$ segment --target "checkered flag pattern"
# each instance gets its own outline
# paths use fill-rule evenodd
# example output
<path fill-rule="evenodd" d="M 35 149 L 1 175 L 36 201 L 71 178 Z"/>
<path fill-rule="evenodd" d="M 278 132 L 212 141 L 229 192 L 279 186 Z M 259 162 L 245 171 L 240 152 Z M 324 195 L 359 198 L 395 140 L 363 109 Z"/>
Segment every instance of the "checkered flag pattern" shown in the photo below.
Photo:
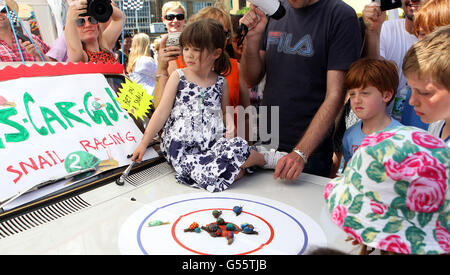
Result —
<path fill-rule="evenodd" d="M 123 10 L 139 10 L 143 8 L 144 0 L 124 0 L 123 3 Z"/>
<path fill-rule="evenodd" d="M 15 11 L 9 10 L 10 17 L 12 22 L 15 23 L 17 23 L 19 20 L 15 13 L 13 12 Z"/>

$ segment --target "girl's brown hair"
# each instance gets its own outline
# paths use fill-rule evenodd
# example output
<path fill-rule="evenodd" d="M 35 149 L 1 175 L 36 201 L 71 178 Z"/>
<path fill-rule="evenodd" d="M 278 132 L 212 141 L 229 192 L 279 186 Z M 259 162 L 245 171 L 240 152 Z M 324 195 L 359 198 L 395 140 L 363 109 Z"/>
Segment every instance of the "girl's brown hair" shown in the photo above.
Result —
<path fill-rule="evenodd" d="M 182 48 L 185 46 L 190 46 L 198 48 L 202 50 L 206 49 L 211 52 L 217 49 L 221 49 L 223 54 L 214 62 L 214 71 L 219 74 L 226 75 L 230 73 L 231 69 L 231 64 L 228 55 L 224 49 L 226 37 L 224 31 L 222 24 L 218 21 L 213 19 L 204 19 L 190 23 L 185 27 L 180 36 L 180 44 Z"/>
<path fill-rule="evenodd" d="M 369 86 L 372 86 L 376 88 L 381 92 L 388 91 L 393 91 L 393 95 L 391 99 L 387 104 L 389 104 L 395 97 L 395 95 L 399 82 L 398 70 L 396 64 L 391 61 L 366 58 L 362 58 L 351 65 L 350 68 L 345 77 L 344 85 L 346 90 L 361 88 L 363 89 Z"/>

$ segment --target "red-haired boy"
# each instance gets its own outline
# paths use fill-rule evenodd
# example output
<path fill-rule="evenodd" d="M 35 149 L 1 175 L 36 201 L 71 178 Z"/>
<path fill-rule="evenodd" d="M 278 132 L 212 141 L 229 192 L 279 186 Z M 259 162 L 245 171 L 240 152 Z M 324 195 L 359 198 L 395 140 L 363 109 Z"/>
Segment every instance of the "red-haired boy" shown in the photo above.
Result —
<path fill-rule="evenodd" d="M 350 101 L 350 106 L 357 117 L 361 119 L 358 123 L 347 129 L 343 138 L 342 150 L 345 163 L 349 161 L 353 154 L 360 145 L 363 139 L 374 132 L 402 125 L 401 123 L 389 116 L 386 109 L 390 102 L 394 99 L 399 80 L 397 67 L 393 62 L 386 60 L 382 60 L 363 58 L 353 63 L 346 75 L 344 84 Z"/>

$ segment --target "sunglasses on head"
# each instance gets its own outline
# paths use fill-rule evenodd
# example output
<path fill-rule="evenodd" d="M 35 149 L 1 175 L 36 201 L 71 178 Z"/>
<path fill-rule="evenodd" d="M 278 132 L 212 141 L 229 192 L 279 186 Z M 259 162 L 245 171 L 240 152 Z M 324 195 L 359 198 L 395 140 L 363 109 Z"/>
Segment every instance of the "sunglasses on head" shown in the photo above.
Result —
<path fill-rule="evenodd" d="M 76 21 L 76 25 L 79 27 L 85 26 L 86 22 L 85 18 L 78 18 Z M 87 20 L 88 20 L 90 24 L 95 25 L 99 24 L 98 23 L 98 20 L 93 17 L 89 16 Z"/>
<path fill-rule="evenodd" d="M 168 14 L 164 16 L 165 19 L 170 21 L 174 20 L 175 17 L 178 21 L 184 20 L 185 19 L 185 15 L 183 14 Z"/>

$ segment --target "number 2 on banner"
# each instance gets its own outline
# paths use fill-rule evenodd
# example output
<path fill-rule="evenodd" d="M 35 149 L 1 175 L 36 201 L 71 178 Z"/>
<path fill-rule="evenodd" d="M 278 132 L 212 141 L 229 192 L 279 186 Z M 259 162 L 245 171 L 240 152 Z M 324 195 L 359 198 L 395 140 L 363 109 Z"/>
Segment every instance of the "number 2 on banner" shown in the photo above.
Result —
<path fill-rule="evenodd" d="M 70 156 L 70 160 L 73 161 L 70 165 L 69 167 L 72 169 L 76 169 L 80 170 L 83 168 L 79 165 L 80 161 L 80 156 L 76 155 L 78 154 L 74 154 Z"/>

